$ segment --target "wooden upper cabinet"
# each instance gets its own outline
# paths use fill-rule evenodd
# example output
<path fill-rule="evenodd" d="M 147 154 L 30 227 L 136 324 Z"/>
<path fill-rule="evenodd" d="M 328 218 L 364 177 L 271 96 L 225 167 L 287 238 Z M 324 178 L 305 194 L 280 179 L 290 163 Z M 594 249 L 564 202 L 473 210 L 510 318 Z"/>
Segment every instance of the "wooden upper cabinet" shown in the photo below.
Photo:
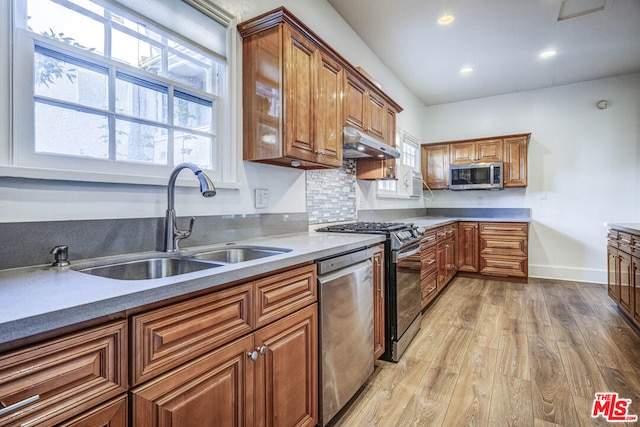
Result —
<path fill-rule="evenodd" d="M 318 81 L 317 102 L 315 126 L 316 138 L 317 158 L 321 163 L 338 167 L 342 165 L 342 138 L 343 102 L 342 104 L 344 71 L 341 65 L 322 52 L 317 59 L 320 61 Z"/>
<path fill-rule="evenodd" d="M 397 112 L 396 108 L 386 102 L 384 98 L 373 90 L 372 85 L 367 83 L 363 77 L 352 72 L 347 72 L 345 82 L 345 116 L 344 121 L 345 125 L 353 127 L 391 146 L 395 146 L 395 116 Z"/>
<path fill-rule="evenodd" d="M 450 148 L 451 164 L 463 164 L 489 162 L 498 162 L 503 160 L 503 143 L 502 139 L 487 139 L 489 140 L 468 141 L 456 143 L 451 143 Z"/>
<path fill-rule="evenodd" d="M 464 142 L 462 143 L 456 143 L 450 145 L 450 164 L 464 164 L 473 163 L 475 158 L 475 144 L 472 142 Z"/>
<path fill-rule="evenodd" d="M 423 176 L 431 189 L 448 189 L 448 177 L 450 165 L 457 164 L 487 163 L 492 162 L 503 162 L 503 173 L 504 187 L 520 187 L 527 186 L 527 146 L 530 134 L 520 134 L 469 140 L 464 140 L 422 145 L 422 160 Z"/>
<path fill-rule="evenodd" d="M 285 89 L 284 122 L 286 131 L 284 137 L 285 156 L 313 162 L 315 158 L 315 143 L 314 126 L 317 70 L 316 57 L 318 49 L 310 43 L 303 36 L 284 25 L 284 74 Z"/>
<path fill-rule="evenodd" d="M 530 135 L 524 135 L 512 137 L 504 138 L 504 152 L 503 156 L 504 166 L 504 187 L 523 187 L 527 186 L 528 176 L 527 143 Z"/>
<path fill-rule="evenodd" d="M 369 93 L 368 99 L 368 113 L 366 117 L 368 120 L 368 125 L 367 130 L 369 134 L 391 145 L 391 141 L 386 141 L 387 134 L 386 133 L 386 106 L 383 99 L 372 93 Z"/>
<path fill-rule="evenodd" d="M 490 139 L 488 140 L 481 140 L 476 142 L 475 155 L 475 162 L 498 162 L 503 160 L 503 139 Z"/>
<path fill-rule="evenodd" d="M 315 169 L 342 166 L 342 129 L 344 125 L 352 126 L 376 138 L 393 145 L 393 138 L 387 141 L 389 120 L 388 109 L 392 107 L 394 114 L 403 110 L 399 106 L 285 8 L 281 7 L 237 25 L 243 41 L 243 159 L 247 160 L 305 169 Z"/>
<path fill-rule="evenodd" d="M 342 104 L 344 79 L 343 66 L 322 44 L 311 32 L 292 16 L 286 16 L 284 8 L 239 25 L 239 30 L 243 38 L 243 132 L 244 136 L 243 157 L 247 160 L 311 169 L 342 166 L 342 133 L 343 117 Z"/>
<path fill-rule="evenodd" d="M 345 116 L 344 121 L 346 125 L 351 126 L 363 132 L 366 132 L 365 118 L 367 102 L 366 97 L 367 90 L 364 84 L 351 73 L 346 73 L 344 97 L 344 110 Z"/>
<path fill-rule="evenodd" d="M 448 189 L 449 169 L 449 145 L 442 144 L 440 145 L 422 145 L 422 172 L 423 178 L 426 183 L 432 190 L 437 189 Z"/>

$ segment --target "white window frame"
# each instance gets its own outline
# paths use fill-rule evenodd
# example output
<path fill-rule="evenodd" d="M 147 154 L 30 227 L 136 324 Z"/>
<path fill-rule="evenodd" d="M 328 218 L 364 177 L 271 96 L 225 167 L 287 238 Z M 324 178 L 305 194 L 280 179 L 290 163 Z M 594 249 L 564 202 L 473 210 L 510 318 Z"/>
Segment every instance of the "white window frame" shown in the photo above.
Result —
<path fill-rule="evenodd" d="M 10 0 L 0 6 L 0 17 L 0 87 L 9 88 L 7 96 L 0 96 L 0 176 L 78 181 L 157 185 L 164 185 L 173 166 L 151 165 L 111 161 L 109 167 L 105 167 L 105 160 L 83 158 L 79 161 L 70 157 L 56 156 L 55 166 L 36 160 L 33 119 L 34 109 L 33 80 L 16 78 L 21 75 L 33 75 L 33 39 L 41 37 L 36 34 L 23 35 L 27 30 L 16 29 L 13 33 L 14 2 Z M 206 16 L 226 26 L 226 81 L 220 82 L 222 96 L 216 99 L 216 109 L 220 111 L 215 118 L 215 139 L 217 170 L 208 172 L 218 188 L 239 188 L 237 174 L 240 145 L 236 137 L 236 91 L 231 83 L 236 71 L 236 48 L 237 32 L 234 18 L 229 14 L 199 0 L 181 0 L 193 6 Z M 130 2 L 133 9 L 140 7 L 141 0 L 118 0 L 114 5 L 129 11 L 125 5 Z M 156 23 L 158 28 L 180 38 L 176 33 Z M 97 54 L 80 52 L 87 55 L 90 62 L 95 62 Z M 180 184 L 192 186 L 192 180 L 179 180 Z M 41 44 L 46 46 L 47 40 L 42 36 Z M 73 56 L 78 56 L 78 52 L 73 50 Z M 196 92 L 189 87 L 187 91 Z M 88 166 L 77 167 L 83 163 Z M 216 98 L 209 93 L 209 98 Z M 145 19 L 155 23 L 150 18 Z"/>
<path fill-rule="evenodd" d="M 419 158 L 419 140 L 406 132 L 402 131 L 401 134 L 401 138 L 402 164 L 406 167 L 416 170 L 418 170 L 420 165 Z M 408 157 L 407 155 L 406 146 L 412 147 L 415 151 L 412 157 L 414 161 L 411 163 L 407 162 Z"/>

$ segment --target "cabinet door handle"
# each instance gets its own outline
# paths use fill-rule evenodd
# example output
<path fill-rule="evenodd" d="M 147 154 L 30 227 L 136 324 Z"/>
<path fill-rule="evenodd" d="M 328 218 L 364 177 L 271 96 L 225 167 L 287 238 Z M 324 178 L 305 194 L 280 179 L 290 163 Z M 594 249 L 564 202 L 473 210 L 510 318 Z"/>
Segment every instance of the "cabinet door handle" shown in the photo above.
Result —
<path fill-rule="evenodd" d="M 0 405 L 0 416 L 4 415 L 8 413 L 21 408 L 39 400 L 41 396 L 35 395 L 21 401 L 11 405 L 5 407 L 1 402 Z"/>
<path fill-rule="evenodd" d="M 259 352 L 260 355 L 264 355 L 266 352 L 266 346 L 262 345 L 264 346 L 258 347 L 257 346 L 256 351 Z"/>
<path fill-rule="evenodd" d="M 256 351 L 252 351 L 254 352 L 248 352 L 247 355 L 252 361 L 256 361 L 258 359 L 259 355 L 260 354 Z"/>
<path fill-rule="evenodd" d="M 429 293 L 433 292 L 436 288 L 436 286 L 433 286 L 429 288 L 425 291 L 428 293 Z"/>
<path fill-rule="evenodd" d="M 430 261 L 426 264 L 428 265 L 431 265 L 435 263 L 437 261 L 434 259 Z"/>

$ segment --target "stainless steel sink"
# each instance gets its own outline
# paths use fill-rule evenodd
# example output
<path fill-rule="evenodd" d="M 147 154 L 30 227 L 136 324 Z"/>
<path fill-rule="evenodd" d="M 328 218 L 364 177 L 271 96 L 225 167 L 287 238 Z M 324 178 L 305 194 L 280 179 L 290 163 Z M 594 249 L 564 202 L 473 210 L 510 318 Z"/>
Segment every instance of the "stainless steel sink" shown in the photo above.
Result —
<path fill-rule="evenodd" d="M 196 253 L 188 256 L 200 260 L 224 263 L 236 263 L 258 259 L 290 252 L 292 249 L 263 247 L 245 246 L 236 246 L 232 247 L 228 247 Z"/>
<path fill-rule="evenodd" d="M 80 269 L 78 271 L 84 273 L 113 279 L 124 280 L 145 280 L 169 277 L 222 266 L 223 264 L 198 261 L 193 259 L 178 257 L 170 258 L 153 258 L 134 261 L 116 263 Z"/>

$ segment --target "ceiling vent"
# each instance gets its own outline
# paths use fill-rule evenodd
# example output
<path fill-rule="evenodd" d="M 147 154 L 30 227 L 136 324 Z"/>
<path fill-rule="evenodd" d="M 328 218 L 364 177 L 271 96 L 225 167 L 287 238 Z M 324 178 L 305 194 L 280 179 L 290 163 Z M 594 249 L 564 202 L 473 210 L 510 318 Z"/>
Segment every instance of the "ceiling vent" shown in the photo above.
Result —
<path fill-rule="evenodd" d="M 598 12 L 601 12 L 610 8 L 614 0 L 563 0 L 560 7 L 557 20 L 559 22 L 587 15 Z"/>

